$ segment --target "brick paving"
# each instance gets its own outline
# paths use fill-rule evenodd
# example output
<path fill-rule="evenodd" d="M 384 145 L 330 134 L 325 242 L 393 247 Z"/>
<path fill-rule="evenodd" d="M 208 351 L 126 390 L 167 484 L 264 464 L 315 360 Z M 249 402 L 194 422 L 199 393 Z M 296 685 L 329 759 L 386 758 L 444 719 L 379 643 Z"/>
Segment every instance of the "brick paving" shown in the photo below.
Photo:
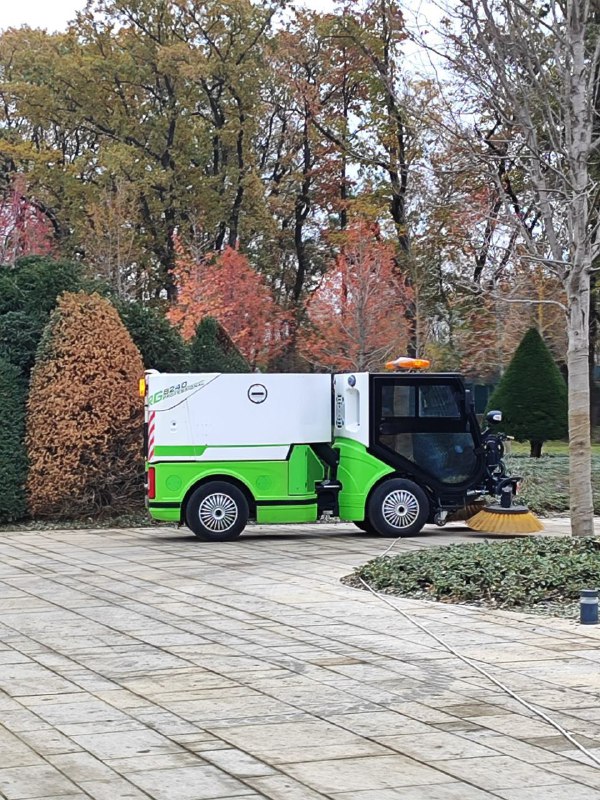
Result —
<path fill-rule="evenodd" d="M 228 798 L 270 798 L 274 800 L 485 800 L 600 800 L 600 769 L 549 726 L 373 596 L 342 586 L 339 579 L 390 543 L 342 524 L 251 528 L 239 541 L 219 545 L 202 543 L 176 529 L 146 529 L 13 532 L 0 534 L 0 797 L 10 799 L 81 800 L 214 800 Z M 600 631 L 571 621 L 398 599 L 399 605 L 527 699 L 547 710 L 591 751 L 600 756 Z M 396 543 L 395 552 L 481 537 L 451 526 Z M 549 533 L 565 533 L 565 521 L 548 524 Z"/>

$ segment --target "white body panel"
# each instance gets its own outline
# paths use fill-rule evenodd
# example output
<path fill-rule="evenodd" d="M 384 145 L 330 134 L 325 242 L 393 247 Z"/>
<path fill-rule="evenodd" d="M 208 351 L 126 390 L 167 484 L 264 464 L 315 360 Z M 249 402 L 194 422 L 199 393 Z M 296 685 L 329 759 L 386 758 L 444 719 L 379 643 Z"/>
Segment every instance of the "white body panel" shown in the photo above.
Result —
<path fill-rule="evenodd" d="M 154 447 L 177 446 L 207 446 L 206 452 L 192 458 L 196 460 L 256 460 L 286 459 L 290 444 L 330 442 L 332 429 L 331 410 L 331 376 L 324 374 L 183 374 L 148 374 L 147 406 L 154 423 Z M 178 457 L 160 455 L 161 460 Z"/>
<path fill-rule="evenodd" d="M 334 436 L 352 439 L 365 445 L 369 446 L 369 373 L 348 373 L 334 375 Z"/>

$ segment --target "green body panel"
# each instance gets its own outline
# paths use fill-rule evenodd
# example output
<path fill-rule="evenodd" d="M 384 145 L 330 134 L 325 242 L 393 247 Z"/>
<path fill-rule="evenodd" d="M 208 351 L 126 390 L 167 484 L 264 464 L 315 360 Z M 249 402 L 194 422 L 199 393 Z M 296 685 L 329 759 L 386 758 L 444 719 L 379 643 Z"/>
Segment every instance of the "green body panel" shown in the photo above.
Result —
<path fill-rule="evenodd" d="M 315 482 L 324 479 L 324 469 L 322 464 L 310 446 L 304 445 L 295 445 L 288 461 L 289 465 L 289 494 L 293 496 L 296 495 L 304 495 L 314 493 Z"/>
<path fill-rule="evenodd" d="M 231 477 L 246 486 L 257 503 L 256 513 L 257 523 L 279 523 L 316 522 L 318 513 L 314 482 L 324 479 L 324 466 L 308 445 L 293 446 L 289 459 L 274 461 L 165 461 L 153 464 L 155 471 L 156 497 L 149 504 L 150 514 L 157 520 L 179 522 L 181 517 L 181 505 L 188 491 L 200 481 L 216 476 Z M 372 487 L 383 477 L 394 472 L 392 468 L 368 453 L 364 445 L 348 439 L 340 438 L 333 441 L 340 454 L 338 475 L 343 487 L 339 495 L 340 519 L 359 522 L 364 519 L 366 499 Z M 156 455 L 186 457 L 181 448 L 164 447 L 156 449 Z"/>
<path fill-rule="evenodd" d="M 294 505 L 266 506 L 257 506 L 257 522 L 265 524 L 279 524 L 316 522 L 318 513 L 316 502 L 314 504 L 293 506 Z"/>
<path fill-rule="evenodd" d="M 317 517 L 316 495 L 314 485 L 325 474 L 322 466 L 308 445 L 300 445 L 293 448 L 289 459 L 273 461 L 262 460 L 242 461 L 161 461 L 151 464 L 155 471 L 156 496 L 149 503 L 150 514 L 158 520 L 179 522 L 181 517 L 181 505 L 188 492 L 200 481 L 216 476 L 231 477 L 246 486 L 257 504 L 257 521 L 285 523 L 315 521 Z M 156 447 L 155 456 L 184 457 L 180 447 Z M 261 448 L 256 448 L 258 457 Z M 262 507 L 261 502 L 268 503 Z"/>
<path fill-rule="evenodd" d="M 338 477 L 343 487 L 339 495 L 340 518 L 349 521 L 362 521 L 365 517 L 365 506 L 368 495 L 372 487 L 383 477 L 394 472 L 393 468 L 368 453 L 364 445 L 353 440 L 342 438 L 334 439 L 334 447 L 340 451 L 340 461 L 338 469 Z"/>
<path fill-rule="evenodd" d="M 201 445 L 193 445 L 191 446 L 156 446 L 154 452 L 156 458 L 165 457 L 180 457 L 201 456 L 207 448 Z"/>
<path fill-rule="evenodd" d="M 151 504 L 155 501 L 150 501 L 148 508 L 150 514 L 155 520 L 179 523 L 180 521 L 180 506 L 178 503 L 176 508 L 156 508 Z"/>

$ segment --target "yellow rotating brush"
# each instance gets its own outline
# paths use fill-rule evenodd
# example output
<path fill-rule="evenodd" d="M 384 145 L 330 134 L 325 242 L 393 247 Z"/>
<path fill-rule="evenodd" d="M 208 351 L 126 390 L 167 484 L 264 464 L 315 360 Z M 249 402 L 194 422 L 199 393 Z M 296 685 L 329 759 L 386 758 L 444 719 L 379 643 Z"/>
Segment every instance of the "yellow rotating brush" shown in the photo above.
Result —
<path fill-rule="evenodd" d="M 446 521 L 447 523 L 454 522 L 461 522 L 466 521 L 475 516 L 477 512 L 483 509 L 486 504 L 485 502 L 475 501 L 467 505 L 452 512 L 447 516 Z"/>
<path fill-rule="evenodd" d="M 529 510 L 526 506 L 512 505 L 508 508 L 501 505 L 486 505 L 467 521 L 467 525 L 475 531 L 499 535 L 525 535 L 535 533 L 543 530 L 543 525 Z"/>

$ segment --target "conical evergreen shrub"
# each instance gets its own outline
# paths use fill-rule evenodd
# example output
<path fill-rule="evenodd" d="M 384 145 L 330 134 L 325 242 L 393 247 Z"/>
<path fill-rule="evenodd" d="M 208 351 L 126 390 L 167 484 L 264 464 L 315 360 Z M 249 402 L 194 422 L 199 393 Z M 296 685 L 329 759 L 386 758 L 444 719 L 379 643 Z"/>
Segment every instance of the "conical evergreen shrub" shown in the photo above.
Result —
<path fill-rule="evenodd" d="M 568 431 L 567 406 L 567 386 L 558 368 L 537 329 L 531 328 L 524 336 L 498 386 L 490 398 L 487 409 L 500 409 L 503 413 L 502 429 L 520 441 L 529 441 L 531 446 L 531 457 L 540 457 L 544 441 L 564 438 Z"/>
<path fill-rule="evenodd" d="M 191 372 L 206 372 L 239 373 L 251 371 L 248 363 L 239 352 L 225 330 L 214 318 L 205 317 L 198 325 L 194 336 L 189 345 L 189 363 Z"/>
<path fill-rule="evenodd" d="M 138 380 L 144 370 L 139 353 L 113 306 L 98 295 L 66 293 L 61 296 L 44 331 L 32 376 L 28 404 L 26 440 L 30 464 L 27 486 L 29 506 L 33 516 L 71 518 L 96 515 L 101 512 L 120 513 L 143 504 L 143 404 L 138 395 Z"/>

